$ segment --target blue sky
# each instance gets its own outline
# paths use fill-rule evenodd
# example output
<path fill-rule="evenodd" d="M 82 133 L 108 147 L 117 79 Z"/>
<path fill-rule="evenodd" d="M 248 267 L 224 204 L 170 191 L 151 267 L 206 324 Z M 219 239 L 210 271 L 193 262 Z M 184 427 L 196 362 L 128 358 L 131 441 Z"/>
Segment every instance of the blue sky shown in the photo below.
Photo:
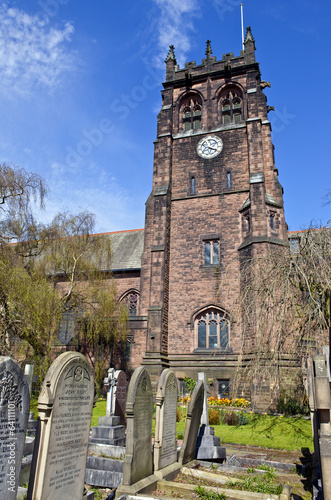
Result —
<path fill-rule="evenodd" d="M 211 39 L 213 55 L 220 59 L 224 53 L 231 52 L 239 56 L 241 48 L 240 0 L 129 0 L 121 2 L 110 0 L 14 0 L 0 3 L 0 130 L 0 161 L 22 166 L 27 170 L 40 173 L 46 179 L 50 193 L 43 220 L 49 220 L 59 211 L 67 210 L 74 213 L 86 209 L 96 213 L 96 231 L 101 232 L 140 228 L 144 226 L 145 203 L 152 186 L 153 142 L 156 137 L 156 117 L 161 104 L 160 91 L 165 75 L 164 61 L 170 44 L 174 44 L 177 61 L 182 67 L 186 61 L 195 60 L 199 63 L 204 56 L 206 39 Z M 244 5 L 244 26 L 250 25 L 256 42 L 256 57 L 260 64 L 263 79 L 271 82 L 271 88 L 266 89 L 268 104 L 275 107 L 275 112 L 269 112 L 279 178 L 284 188 L 285 214 L 290 231 L 306 227 L 312 220 L 325 222 L 331 218 L 331 205 L 323 207 L 323 197 L 331 188 L 330 163 L 330 41 L 331 7 L 328 1 L 291 0 L 287 1 L 245 0 Z"/>

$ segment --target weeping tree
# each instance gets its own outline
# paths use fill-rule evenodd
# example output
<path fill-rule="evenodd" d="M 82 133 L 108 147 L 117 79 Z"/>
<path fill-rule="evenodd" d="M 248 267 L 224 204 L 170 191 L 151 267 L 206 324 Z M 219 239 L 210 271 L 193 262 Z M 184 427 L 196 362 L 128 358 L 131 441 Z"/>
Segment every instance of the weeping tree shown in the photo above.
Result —
<path fill-rule="evenodd" d="M 328 332 L 330 321 L 331 261 L 331 229 L 329 224 L 323 227 L 313 226 L 306 230 L 298 232 L 290 237 L 290 250 L 274 246 L 264 255 L 242 262 L 242 285 L 240 298 L 235 308 L 234 315 L 240 315 L 243 326 L 242 352 L 240 363 L 249 353 L 251 360 L 247 367 L 246 381 L 269 379 L 275 390 L 279 389 L 279 375 L 280 359 L 286 357 L 302 363 L 309 355 L 316 353 L 323 345 L 328 344 Z"/>
<path fill-rule="evenodd" d="M 43 224 L 37 221 L 33 214 L 33 209 L 37 204 L 43 209 L 47 191 L 44 181 L 36 174 L 31 174 L 20 168 L 6 165 L 0 165 L 0 355 L 14 355 L 22 360 L 33 360 L 42 378 L 50 363 L 57 343 L 58 328 L 62 317 L 70 311 L 79 311 L 79 320 L 76 332 L 79 338 L 84 328 L 84 342 L 77 342 L 75 347 L 85 352 L 97 371 L 101 372 L 102 358 L 107 363 L 107 347 L 110 337 L 115 343 L 126 336 L 127 315 L 126 308 L 117 302 L 115 285 L 110 273 L 111 248 L 109 240 L 93 234 L 94 226 L 94 216 L 86 211 L 76 215 L 66 213 L 58 214 L 50 224 Z M 104 346 L 102 351 L 100 345 Z"/>

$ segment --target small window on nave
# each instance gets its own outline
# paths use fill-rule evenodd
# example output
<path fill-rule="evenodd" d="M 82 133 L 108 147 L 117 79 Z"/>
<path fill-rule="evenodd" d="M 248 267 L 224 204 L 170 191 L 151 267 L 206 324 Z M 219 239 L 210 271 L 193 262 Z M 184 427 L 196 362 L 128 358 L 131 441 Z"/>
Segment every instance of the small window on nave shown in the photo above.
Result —
<path fill-rule="evenodd" d="M 204 241 L 204 265 L 208 266 L 211 265 L 219 265 L 220 261 L 220 244 L 219 240 L 211 240 L 209 241 Z"/>

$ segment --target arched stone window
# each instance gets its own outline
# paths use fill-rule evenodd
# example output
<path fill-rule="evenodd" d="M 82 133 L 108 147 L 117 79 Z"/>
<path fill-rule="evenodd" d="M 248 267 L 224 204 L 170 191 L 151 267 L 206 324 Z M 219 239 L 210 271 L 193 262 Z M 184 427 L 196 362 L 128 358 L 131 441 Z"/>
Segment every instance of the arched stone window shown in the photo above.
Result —
<path fill-rule="evenodd" d="M 227 88 L 222 91 L 220 97 L 221 119 L 222 124 L 226 125 L 227 124 L 240 122 L 243 118 L 242 117 L 242 95 L 240 90 L 235 87 L 230 87 L 232 88 Z"/>
<path fill-rule="evenodd" d="M 215 307 L 210 307 L 197 314 L 194 319 L 194 325 L 196 340 L 196 347 L 199 349 L 219 349 L 223 351 L 228 350 L 229 344 L 229 321 L 225 313 L 221 310 Z"/>
<path fill-rule="evenodd" d="M 140 295 L 137 289 L 131 289 L 123 294 L 120 299 L 120 301 L 125 303 L 127 305 L 128 309 L 129 316 L 137 316 L 138 312 Z"/>
<path fill-rule="evenodd" d="M 180 104 L 180 121 L 182 124 L 184 131 L 201 129 L 202 125 L 201 119 L 202 113 L 202 104 L 201 97 L 197 94 L 193 93 L 183 97 Z"/>

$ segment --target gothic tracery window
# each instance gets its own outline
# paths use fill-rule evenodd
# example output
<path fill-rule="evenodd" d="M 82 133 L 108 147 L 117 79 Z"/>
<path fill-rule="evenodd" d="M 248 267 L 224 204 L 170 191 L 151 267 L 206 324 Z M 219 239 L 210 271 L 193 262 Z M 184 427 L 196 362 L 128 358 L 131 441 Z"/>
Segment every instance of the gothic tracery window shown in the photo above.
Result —
<path fill-rule="evenodd" d="M 224 351 L 228 349 L 229 343 L 229 322 L 223 313 L 215 308 L 211 308 L 204 311 L 195 318 L 195 329 L 197 337 L 197 347 L 203 349 L 220 349 Z"/>
<path fill-rule="evenodd" d="M 222 92 L 220 100 L 221 110 L 221 116 L 222 124 L 236 123 L 242 120 L 242 101 L 239 90 L 235 89 L 232 89 L 227 91 Z"/>
<path fill-rule="evenodd" d="M 135 290 L 129 290 L 123 297 L 122 295 L 121 301 L 125 303 L 126 303 L 128 310 L 129 316 L 136 316 L 138 312 L 139 298 L 139 292 Z"/>
<path fill-rule="evenodd" d="M 201 99 L 199 95 L 196 94 L 185 97 L 181 103 L 180 109 L 181 117 L 182 122 L 184 131 L 201 129 L 201 120 L 202 108 Z"/>

